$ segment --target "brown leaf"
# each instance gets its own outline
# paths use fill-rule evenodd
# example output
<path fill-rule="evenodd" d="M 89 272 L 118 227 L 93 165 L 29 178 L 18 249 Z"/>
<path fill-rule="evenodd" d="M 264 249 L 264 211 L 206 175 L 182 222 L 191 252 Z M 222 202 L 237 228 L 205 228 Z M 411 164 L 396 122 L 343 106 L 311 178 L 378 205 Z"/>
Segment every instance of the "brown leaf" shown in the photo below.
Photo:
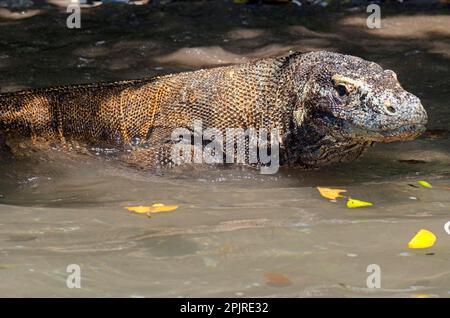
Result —
<path fill-rule="evenodd" d="M 286 287 L 292 285 L 293 283 L 291 279 L 285 275 L 281 273 L 275 272 L 269 272 L 264 274 L 265 282 L 268 285 L 274 287 Z"/>

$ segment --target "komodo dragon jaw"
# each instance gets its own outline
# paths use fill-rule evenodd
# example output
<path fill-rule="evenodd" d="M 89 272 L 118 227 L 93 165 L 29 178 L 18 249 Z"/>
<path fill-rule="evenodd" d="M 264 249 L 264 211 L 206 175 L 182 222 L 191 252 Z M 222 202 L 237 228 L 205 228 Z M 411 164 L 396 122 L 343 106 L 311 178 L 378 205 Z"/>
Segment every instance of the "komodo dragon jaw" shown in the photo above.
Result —
<path fill-rule="evenodd" d="M 213 128 L 224 131 L 228 128 L 278 129 L 280 133 L 280 163 L 300 166 L 305 168 L 318 167 L 355 159 L 375 142 L 387 142 L 415 138 L 423 132 L 427 119 L 426 113 L 417 97 L 405 91 L 400 85 L 394 72 L 383 69 L 377 64 L 352 56 L 329 52 L 312 52 L 308 53 L 293 53 L 282 57 L 257 60 L 243 64 L 182 73 L 140 80 L 65 86 L 0 94 L 0 130 L 9 135 L 39 137 L 54 141 L 83 143 L 88 147 L 113 147 L 123 150 L 122 161 L 144 168 L 152 168 L 162 166 L 172 166 L 173 131 L 179 128 L 191 130 L 194 121 L 202 121 L 204 129 Z"/>

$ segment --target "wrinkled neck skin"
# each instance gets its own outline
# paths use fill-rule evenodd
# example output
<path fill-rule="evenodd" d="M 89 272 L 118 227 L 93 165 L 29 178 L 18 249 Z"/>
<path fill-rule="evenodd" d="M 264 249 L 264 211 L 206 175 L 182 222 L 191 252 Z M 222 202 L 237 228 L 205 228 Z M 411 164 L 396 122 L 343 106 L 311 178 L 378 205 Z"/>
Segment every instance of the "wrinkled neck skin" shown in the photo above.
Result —
<path fill-rule="evenodd" d="M 295 74 L 293 83 L 293 87 L 297 87 L 292 116 L 283 140 L 284 148 L 282 159 L 282 163 L 294 167 L 305 169 L 312 169 L 337 163 L 341 163 L 350 162 L 360 157 L 375 142 L 362 138 L 350 137 L 337 127 L 332 128 L 323 126 L 321 120 L 317 120 L 320 111 L 318 105 L 307 105 L 308 94 L 310 94 L 308 81 L 312 80 L 311 74 L 316 65 L 312 65 L 299 57 L 294 63 Z"/>
<path fill-rule="evenodd" d="M 336 163 L 341 163 L 353 161 L 362 155 L 374 142 L 362 139 L 354 139 L 343 136 L 338 130 L 327 132 L 322 131 L 311 118 L 305 117 L 301 125 L 297 126 L 295 124 L 286 137 L 286 163 L 290 166 L 297 166 L 304 169 L 312 169 Z"/>

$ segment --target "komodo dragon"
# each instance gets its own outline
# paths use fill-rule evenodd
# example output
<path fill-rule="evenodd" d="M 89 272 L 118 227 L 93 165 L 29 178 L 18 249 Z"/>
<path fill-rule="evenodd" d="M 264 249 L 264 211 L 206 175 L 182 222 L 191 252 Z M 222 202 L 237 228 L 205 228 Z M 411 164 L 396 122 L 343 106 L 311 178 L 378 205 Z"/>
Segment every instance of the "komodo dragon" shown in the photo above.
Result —
<path fill-rule="evenodd" d="M 390 70 L 384 70 L 377 64 L 357 57 L 322 51 L 306 53 L 292 53 L 286 56 L 256 60 L 242 64 L 194 71 L 138 80 L 65 86 L 0 94 L 0 131 L 7 136 L 22 136 L 56 141 L 64 145 L 73 141 L 91 147 L 111 147 L 122 150 L 120 159 L 140 167 L 148 168 L 172 166 L 171 150 L 175 142 L 171 136 L 175 128 L 192 129 L 193 120 L 201 120 L 204 128 L 213 127 L 223 131 L 227 128 L 279 129 L 279 164 L 304 168 L 312 168 L 354 160 L 374 143 L 413 139 L 423 132 L 428 117 L 419 99 L 401 87 L 394 72 Z"/>

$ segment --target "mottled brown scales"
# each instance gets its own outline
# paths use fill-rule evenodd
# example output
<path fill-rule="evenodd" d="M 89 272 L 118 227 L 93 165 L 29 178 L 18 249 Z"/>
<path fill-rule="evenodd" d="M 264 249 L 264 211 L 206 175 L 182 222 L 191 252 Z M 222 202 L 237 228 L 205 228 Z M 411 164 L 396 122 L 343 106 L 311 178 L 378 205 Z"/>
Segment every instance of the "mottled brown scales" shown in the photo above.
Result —
<path fill-rule="evenodd" d="M 227 128 L 278 128 L 281 133 L 281 163 L 308 168 L 355 159 L 370 145 L 376 142 L 410 139 L 421 133 L 426 122 L 426 114 L 418 99 L 402 89 L 392 71 L 384 70 L 378 65 L 356 57 L 327 52 L 314 52 L 305 54 L 295 53 L 283 57 L 263 59 L 243 64 L 182 73 L 147 79 L 117 82 L 67 86 L 0 94 L 0 129 L 7 134 L 44 138 L 64 142 L 74 141 L 84 143 L 90 147 L 113 147 L 126 151 L 121 159 L 142 167 L 171 165 L 172 133 L 174 129 L 184 127 L 192 130 L 193 120 L 202 120 L 203 128 L 214 127 L 223 131 Z"/>

